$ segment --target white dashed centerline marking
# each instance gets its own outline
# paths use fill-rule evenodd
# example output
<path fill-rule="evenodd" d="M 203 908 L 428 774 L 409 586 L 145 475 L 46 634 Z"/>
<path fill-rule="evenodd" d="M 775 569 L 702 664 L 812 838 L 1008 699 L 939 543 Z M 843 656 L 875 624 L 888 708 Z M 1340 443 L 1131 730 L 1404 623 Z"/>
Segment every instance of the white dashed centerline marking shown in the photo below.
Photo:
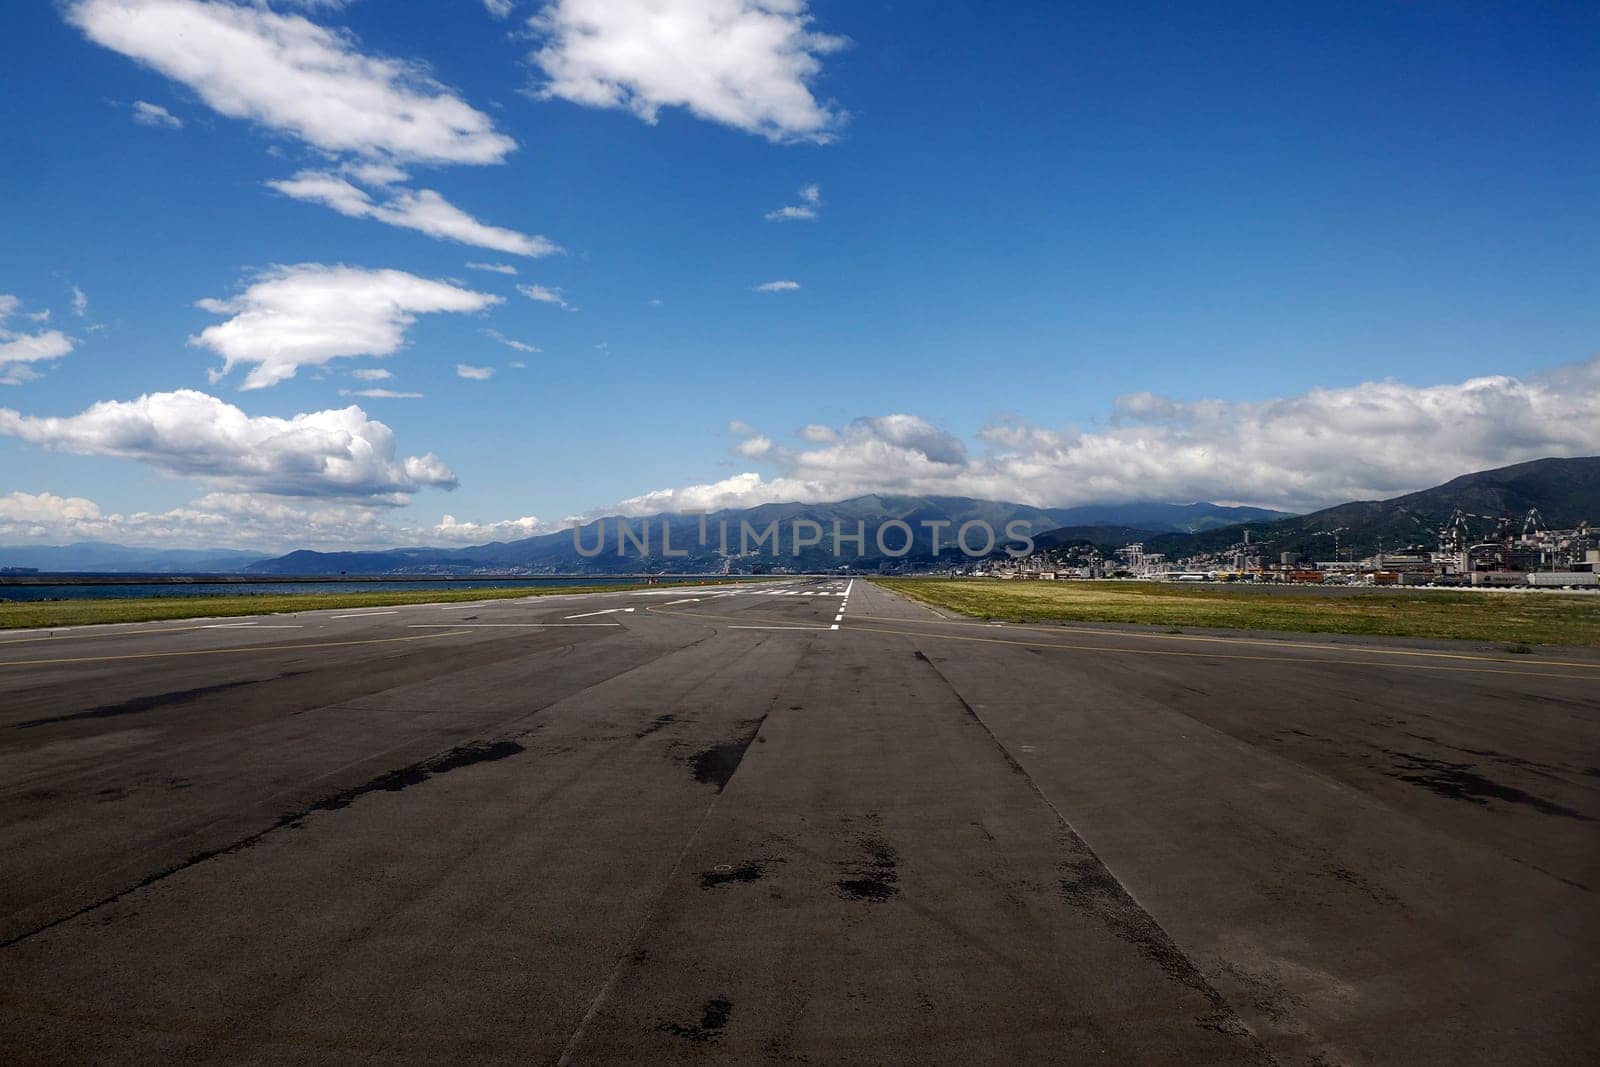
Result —
<path fill-rule="evenodd" d="M 303 628 L 303 624 L 265 624 L 250 622 L 252 623 L 208 624 L 201 628 L 244 628 L 249 627 L 253 628 L 268 629 Z"/>
<path fill-rule="evenodd" d="M 550 628 L 554 627 L 573 628 L 620 628 L 622 624 L 614 622 L 599 622 L 597 623 L 452 623 L 430 624 L 409 624 L 408 628 L 468 629 L 473 628 Z"/>
<path fill-rule="evenodd" d="M 736 625 L 727 627 L 731 629 L 766 630 L 798 630 L 815 631 L 822 630 L 824 627 L 816 626 L 761 625 Z M 828 629 L 838 629 L 836 625 Z"/>
<path fill-rule="evenodd" d="M 848 604 L 848 597 L 853 588 L 854 581 L 852 578 L 847 584 L 841 596 L 841 600 L 833 623 L 830 627 L 831 630 L 838 630 L 843 619 L 846 608 Z"/>
<path fill-rule="evenodd" d="M 630 613 L 636 610 L 631 607 L 621 608 L 606 609 L 594 612 L 577 614 L 565 617 L 567 620 L 592 617 L 602 615 L 621 612 Z"/>
<path fill-rule="evenodd" d="M 344 619 L 373 617 L 386 615 L 399 614 L 398 610 L 387 610 L 355 614 L 335 615 L 330 617 L 335 620 Z"/>

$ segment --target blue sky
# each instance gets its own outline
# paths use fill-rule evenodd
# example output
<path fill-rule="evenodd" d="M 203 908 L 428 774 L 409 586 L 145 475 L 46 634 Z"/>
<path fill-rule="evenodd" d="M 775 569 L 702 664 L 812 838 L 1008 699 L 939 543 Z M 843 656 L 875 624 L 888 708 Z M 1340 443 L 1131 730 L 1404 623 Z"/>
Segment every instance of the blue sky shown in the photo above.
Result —
<path fill-rule="evenodd" d="M 1600 453 L 1597 283 L 1600 19 L 1589 5 L 1105 5 L 684 0 L 224 3 L 201 0 L 78 0 L 8 5 L 0 18 L 0 78 L 10 106 L 0 134 L 0 541 L 111 540 L 266 547 L 488 540 L 556 527 L 568 515 L 843 497 L 862 491 L 948 492 L 1058 505 L 1117 499 L 1217 499 L 1301 508 L 1418 488 L 1465 471 L 1543 455 Z M 314 42 L 332 67 L 284 59 L 283 42 Z"/>

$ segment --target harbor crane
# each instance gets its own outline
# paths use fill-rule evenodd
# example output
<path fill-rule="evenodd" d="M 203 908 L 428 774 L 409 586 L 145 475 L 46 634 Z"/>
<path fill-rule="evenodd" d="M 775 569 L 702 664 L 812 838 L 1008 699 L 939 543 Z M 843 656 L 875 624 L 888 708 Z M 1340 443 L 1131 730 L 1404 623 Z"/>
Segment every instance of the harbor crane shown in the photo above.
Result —
<path fill-rule="evenodd" d="M 1340 541 L 1339 534 L 1348 531 L 1349 527 L 1340 527 L 1329 530 L 1317 531 L 1313 532 L 1312 536 L 1331 536 L 1334 540 L 1335 548 L 1334 561 L 1339 561 L 1341 557 Z"/>

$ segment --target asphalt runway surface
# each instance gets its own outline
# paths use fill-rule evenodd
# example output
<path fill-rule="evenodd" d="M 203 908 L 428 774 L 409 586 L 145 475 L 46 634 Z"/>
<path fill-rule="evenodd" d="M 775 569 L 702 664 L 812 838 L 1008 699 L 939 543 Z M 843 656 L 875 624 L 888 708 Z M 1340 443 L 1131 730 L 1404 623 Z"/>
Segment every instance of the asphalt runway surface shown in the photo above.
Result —
<path fill-rule="evenodd" d="M 857 579 L 799 581 L 0 634 L 0 1040 L 7 1063 L 515 1061 L 1350 1063 L 1591 1063 L 1600 1037 L 1600 654 L 1371 639 L 1165 632 L 1124 627 L 994 625 L 948 617 Z"/>

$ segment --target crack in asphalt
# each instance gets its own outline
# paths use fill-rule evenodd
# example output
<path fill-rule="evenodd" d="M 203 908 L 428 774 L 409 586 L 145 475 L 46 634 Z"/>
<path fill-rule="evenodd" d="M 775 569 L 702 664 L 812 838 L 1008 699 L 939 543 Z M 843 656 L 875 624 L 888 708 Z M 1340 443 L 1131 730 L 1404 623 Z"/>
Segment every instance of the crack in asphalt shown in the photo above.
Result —
<path fill-rule="evenodd" d="M 1119 881 L 952 682 L 924 652 L 917 648 L 913 654 L 944 684 L 972 720 L 980 726 L 1003 759 L 1056 818 L 1069 854 L 1060 883 L 1063 900 L 1098 917 L 1116 937 L 1130 944 L 1174 981 L 1201 995 L 1211 1007 L 1211 1012 L 1196 1019 L 1198 1026 L 1240 1039 L 1253 1062 L 1276 1063 L 1275 1058 L 1225 997 L 1210 982 L 1154 917 L 1139 904 L 1125 885 Z"/>

